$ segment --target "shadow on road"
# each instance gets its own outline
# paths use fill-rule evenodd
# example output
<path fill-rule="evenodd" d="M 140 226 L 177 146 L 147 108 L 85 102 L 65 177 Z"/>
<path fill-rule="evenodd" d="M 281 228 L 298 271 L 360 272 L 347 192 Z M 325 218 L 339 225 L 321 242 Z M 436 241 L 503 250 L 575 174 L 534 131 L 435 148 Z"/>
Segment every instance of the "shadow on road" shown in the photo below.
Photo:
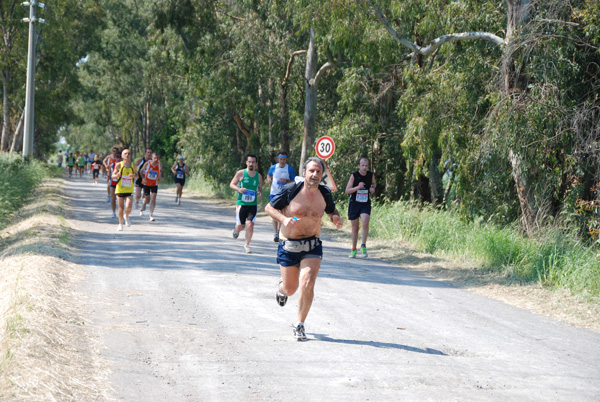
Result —
<path fill-rule="evenodd" d="M 350 340 L 344 339 L 338 339 L 332 338 L 322 334 L 309 334 L 314 336 L 319 341 L 352 345 L 367 346 L 378 348 L 389 349 L 395 349 L 404 350 L 410 352 L 427 354 L 434 355 L 446 356 L 448 355 L 436 349 L 428 348 L 423 349 L 400 344 L 383 342 L 371 341 Z"/>

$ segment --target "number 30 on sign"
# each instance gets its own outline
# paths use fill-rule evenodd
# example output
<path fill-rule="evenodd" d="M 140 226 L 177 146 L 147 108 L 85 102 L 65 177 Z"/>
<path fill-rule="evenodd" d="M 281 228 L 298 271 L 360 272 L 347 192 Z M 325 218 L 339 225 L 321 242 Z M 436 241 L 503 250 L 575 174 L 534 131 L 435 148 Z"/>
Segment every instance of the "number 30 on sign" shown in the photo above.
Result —
<path fill-rule="evenodd" d="M 335 150 L 335 144 L 332 138 L 327 136 L 323 136 L 317 140 L 315 148 L 318 157 L 325 160 L 331 157 Z"/>

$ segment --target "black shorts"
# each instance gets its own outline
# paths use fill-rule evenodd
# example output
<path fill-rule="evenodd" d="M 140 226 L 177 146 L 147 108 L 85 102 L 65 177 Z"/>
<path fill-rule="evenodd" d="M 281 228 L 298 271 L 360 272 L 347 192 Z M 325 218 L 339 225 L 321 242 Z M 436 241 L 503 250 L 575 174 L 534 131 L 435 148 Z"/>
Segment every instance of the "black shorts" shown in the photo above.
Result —
<path fill-rule="evenodd" d="M 299 267 L 302 260 L 312 258 L 322 259 L 323 252 L 321 239 L 314 237 L 303 239 L 288 239 L 280 242 L 278 247 L 277 256 L 277 262 L 280 266 L 289 267 Z M 285 243 L 289 241 L 304 243 L 308 243 L 313 247 L 308 250 L 302 250 L 297 252 L 285 250 Z"/>
<path fill-rule="evenodd" d="M 143 189 L 144 187 L 143 182 L 142 184 L 142 180 L 143 179 L 139 178 L 135 181 L 135 187 L 138 187 Z"/>
<path fill-rule="evenodd" d="M 180 184 L 183 187 L 185 184 L 185 179 L 179 179 L 175 178 L 174 181 L 176 184 Z"/>
<path fill-rule="evenodd" d="M 151 192 L 152 193 L 156 194 L 158 189 L 158 186 L 144 186 L 144 195 L 147 196 L 149 196 Z"/>
<path fill-rule="evenodd" d="M 99 170 L 93 170 L 93 177 L 94 179 L 99 177 Z"/>
<path fill-rule="evenodd" d="M 348 220 L 354 220 L 359 218 L 361 214 L 366 214 L 370 215 L 371 211 L 371 206 L 370 202 L 362 203 L 350 200 L 348 210 Z"/>
<path fill-rule="evenodd" d="M 118 193 L 120 194 L 116 194 L 116 196 L 124 198 L 124 197 L 128 197 L 132 196 L 132 193 Z"/>
<path fill-rule="evenodd" d="M 257 205 L 236 205 L 236 225 L 244 225 L 248 219 L 251 223 L 255 221 L 257 213 Z"/>

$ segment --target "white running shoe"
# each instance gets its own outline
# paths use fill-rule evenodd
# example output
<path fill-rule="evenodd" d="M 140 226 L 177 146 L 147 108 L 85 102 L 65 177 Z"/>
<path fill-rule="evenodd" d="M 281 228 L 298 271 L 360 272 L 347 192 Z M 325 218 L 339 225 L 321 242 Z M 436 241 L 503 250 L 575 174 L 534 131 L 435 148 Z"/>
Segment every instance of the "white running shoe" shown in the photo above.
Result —
<path fill-rule="evenodd" d="M 249 246 L 250 245 L 244 245 L 243 248 L 243 252 L 246 254 L 251 254 L 252 252 Z"/>
<path fill-rule="evenodd" d="M 130 227 L 131 226 L 131 222 L 129 218 L 127 216 L 125 219 L 125 223 L 127 227 Z"/>
<path fill-rule="evenodd" d="M 177 202 L 177 206 L 178 204 L 180 207 L 181 203 L 181 199 L 179 198 Z"/>
<path fill-rule="evenodd" d="M 294 337 L 297 341 L 306 341 L 307 337 L 305 333 L 305 329 L 303 324 L 300 323 L 296 326 L 292 324 Z"/>
<path fill-rule="evenodd" d="M 156 220 L 155 219 L 152 215 L 150 215 L 149 220 L 150 221 L 152 222 Z"/>
<path fill-rule="evenodd" d="M 123 231 L 123 225 L 121 224 L 119 224 L 117 230 L 118 231 Z"/>
<path fill-rule="evenodd" d="M 140 216 L 144 216 L 144 214 L 142 210 L 140 210 L 139 214 Z"/>

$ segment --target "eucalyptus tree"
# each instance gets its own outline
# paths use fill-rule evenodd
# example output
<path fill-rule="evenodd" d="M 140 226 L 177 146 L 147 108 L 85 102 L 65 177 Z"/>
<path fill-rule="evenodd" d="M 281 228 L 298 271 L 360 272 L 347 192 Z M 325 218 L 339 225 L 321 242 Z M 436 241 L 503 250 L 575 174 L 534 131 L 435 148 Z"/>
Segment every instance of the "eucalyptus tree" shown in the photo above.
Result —
<path fill-rule="evenodd" d="M 542 223 L 549 212 L 556 214 L 560 208 L 551 204 L 560 204 L 568 189 L 574 182 L 567 177 L 569 155 L 572 151 L 572 143 L 568 137 L 564 119 L 556 118 L 557 106 L 583 100 L 558 95 L 562 89 L 572 94 L 575 81 L 569 82 L 550 72 L 563 68 L 573 80 L 582 79 L 589 84 L 598 79 L 587 77 L 575 71 L 589 68 L 591 60 L 583 61 L 584 65 L 570 66 L 562 51 L 576 57 L 577 51 L 595 46 L 584 36 L 580 26 L 574 19 L 578 6 L 589 10 L 593 2 L 577 1 L 550 1 L 504 0 L 503 18 L 496 12 L 465 15 L 474 20 L 489 16 L 488 22 L 466 31 L 454 30 L 458 27 L 445 26 L 446 32 L 427 31 L 427 16 L 432 7 L 457 7 L 471 9 L 486 7 L 493 10 L 498 2 L 428 2 L 428 9 L 412 15 L 403 13 L 408 8 L 419 9 L 416 2 L 397 3 L 383 10 L 373 1 L 368 2 L 375 15 L 391 35 L 408 53 L 404 56 L 419 65 L 438 57 L 449 42 L 466 41 L 484 41 L 496 49 L 496 66 L 499 70 L 494 87 L 487 88 L 487 124 L 481 131 L 483 138 L 472 137 L 482 145 L 472 151 L 481 153 L 480 161 L 497 160 L 497 155 L 502 156 L 508 163 L 519 205 L 523 229 L 530 234 Z M 458 57 L 462 56 L 455 48 L 451 51 Z M 495 33 L 504 30 L 503 38 Z M 561 67 L 547 69 L 548 64 Z M 417 30 L 406 30 L 412 24 Z M 392 25 L 397 25 L 402 31 L 397 31 Z M 540 144 L 545 152 L 539 154 Z M 484 55 L 483 48 L 476 46 Z"/>
<path fill-rule="evenodd" d="M 0 6 L 0 26 L 2 33 L 2 40 L 0 44 L 0 77 L 2 81 L 2 124 L 0 144 L 0 151 L 8 151 L 13 128 L 13 122 L 19 115 L 19 102 L 17 98 L 18 90 L 24 80 L 24 66 L 26 62 L 27 42 L 27 26 L 21 21 L 27 14 L 20 1 L 1 1 Z"/>

